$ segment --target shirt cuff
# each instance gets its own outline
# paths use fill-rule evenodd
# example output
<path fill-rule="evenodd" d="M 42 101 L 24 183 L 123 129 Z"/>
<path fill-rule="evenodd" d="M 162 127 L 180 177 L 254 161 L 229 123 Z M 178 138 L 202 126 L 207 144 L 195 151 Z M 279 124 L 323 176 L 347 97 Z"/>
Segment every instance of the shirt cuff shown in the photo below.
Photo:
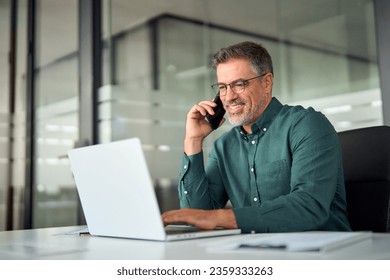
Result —
<path fill-rule="evenodd" d="M 188 157 L 185 153 L 182 159 L 182 163 L 180 180 L 183 180 L 184 177 L 192 178 L 195 177 L 203 172 L 204 172 L 204 170 L 203 151 L 202 151 L 197 154 L 196 154 L 189 156 Z"/>
<path fill-rule="evenodd" d="M 235 214 L 237 226 L 241 229 L 243 233 L 251 233 L 268 232 L 268 229 L 260 224 L 257 223 L 256 213 L 254 213 L 254 211 L 253 207 L 245 207 L 241 208 L 233 208 L 234 216 Z"/>

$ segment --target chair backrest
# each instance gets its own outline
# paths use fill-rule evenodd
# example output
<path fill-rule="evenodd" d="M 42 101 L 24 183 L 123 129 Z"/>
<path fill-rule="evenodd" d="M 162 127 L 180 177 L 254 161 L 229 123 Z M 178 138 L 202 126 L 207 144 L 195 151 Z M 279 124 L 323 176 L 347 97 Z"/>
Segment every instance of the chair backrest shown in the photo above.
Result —
<path fill-rule="evenodd" d="M 386 126 L 371 127 L 346 131 L 338 133 L 342 150 L 345 181 L 348 217 L 350 223 L 353 230 L 368 230 L 376 232 L 390 232 L 390 127 Z"/>

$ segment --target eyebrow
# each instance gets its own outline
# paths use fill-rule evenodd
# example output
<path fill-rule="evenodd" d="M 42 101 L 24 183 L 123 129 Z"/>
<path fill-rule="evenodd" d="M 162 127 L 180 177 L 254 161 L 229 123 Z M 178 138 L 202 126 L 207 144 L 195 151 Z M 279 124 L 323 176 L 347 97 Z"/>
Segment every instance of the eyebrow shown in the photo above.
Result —
<path fill-rule="evenodd" d="M 229 83 L 225 83 L 219 82 L 216 84 L 221 85 L 223 85 L 221 84 L 226 85 L 230 84 L 241 81 L 245 81 L 247 79 L 241 78 L 234 80 Z"/>

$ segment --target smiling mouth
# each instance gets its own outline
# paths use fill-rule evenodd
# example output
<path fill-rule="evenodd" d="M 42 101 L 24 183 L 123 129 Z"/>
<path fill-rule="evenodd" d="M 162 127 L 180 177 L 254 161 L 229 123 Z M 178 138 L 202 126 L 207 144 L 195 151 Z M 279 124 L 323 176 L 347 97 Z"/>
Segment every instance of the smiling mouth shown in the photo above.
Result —
<path fill-rule="evenodd" d="M 238 112 L 239 111 L 243 108 L 245 104 L 241 103 L 234 103 L 232 104 L 228 104 L 227 103 L 226 108 L 228 112 L 233 114 Z"/>

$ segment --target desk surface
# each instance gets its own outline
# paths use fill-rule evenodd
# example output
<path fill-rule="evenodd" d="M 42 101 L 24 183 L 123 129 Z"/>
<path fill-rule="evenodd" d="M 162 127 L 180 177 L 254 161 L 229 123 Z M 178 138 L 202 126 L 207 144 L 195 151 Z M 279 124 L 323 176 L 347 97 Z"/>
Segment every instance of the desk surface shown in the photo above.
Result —
<path fill-rule="evenodd" d="M 148 260 L 157 260 L 161 259 L 172 260 L 191 260 L 214 259 L 218 260 L 229 259 L 245 260 L 256 259 L 281 260 L 288 259 L 333 259 L 337 260 L 346 259 L 350 260 L 363 259 L 390 259 L 390 234 L 373 233 L 371 238 L 327 253 L 313 252 L 288 252 L 281 250 L 263 249 L 259 250 L 249 249 L 243 249 L 226 251 L 210 250 L 213 245 L 223 242 L 234 241 L 243 236 L 230 236 L 168 242 L 149 241 L 102 237 L 90 236 L 84 236 L 64 234 L 74 230 L 81 229 L 81 227 L 60 227 L 54 228 L 0 232 L 0 259 L 42 259 L 71 260 L 119 260 L 123 259 Z"/>

